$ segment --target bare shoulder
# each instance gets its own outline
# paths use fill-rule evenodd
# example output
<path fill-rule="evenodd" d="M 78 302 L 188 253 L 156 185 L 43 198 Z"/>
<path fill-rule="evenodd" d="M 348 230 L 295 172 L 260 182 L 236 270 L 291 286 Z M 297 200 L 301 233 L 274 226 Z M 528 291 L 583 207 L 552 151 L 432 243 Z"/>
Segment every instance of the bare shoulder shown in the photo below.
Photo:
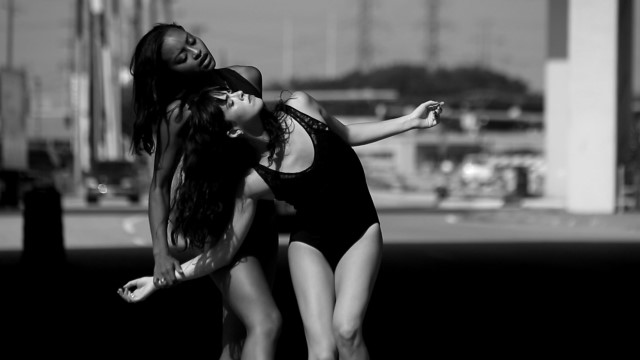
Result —
<path fill-rule="evenodd" d="M 184 106 L 181 110 L 181 102 L 178 100 L 171 102 L 167 107 L 167 117 L 172 124 L 183 124 L 190 114 L 190 110 L 189 110 L 188 106 Z"/>
<path fill-rule="evenodd" d="M 322 114 L 324 110 L 323 109 L 319 102 L 308 93 L 303 91 L 294 91 L 291 96 L 286 102 L 286 104 L 314 118 L 323 122 L 323 118 Z"/>
<path fill-rule="evenodd" d="M 248 65 L 232 65 L 227 68 L 236 72 L 242 76 L 254 85 L 257 89 L 262 90 L 262 76 L 260 71 L 257 67 Z"/>
<path fill-rule="evenodd" d="M 261 73 L 257 67 L 249 65 L 233 65 L 228 67 L 228 68 L 233 70 L 246 77 L 249 76 L 261 76 Z"/>
<path fill-rule="evenodd" d="M 190 112 L 189 108 L 185 105 L 181 110 L 181 104 L 179 100 L 175 100 L 167 106 L 166 112 L 168 121 L 168 129 L 170 133 L 174 135 L 181 131 L 181 130 L 187 122 Z"/>
<path fill-rule="evenodd" d="M 294 91 L 288 99 L 287 99 L 285 103 L 290 106 L 304 112 L 309 108 L 317 106 L 317 101 L 308 93 L 304 91 Z"/>

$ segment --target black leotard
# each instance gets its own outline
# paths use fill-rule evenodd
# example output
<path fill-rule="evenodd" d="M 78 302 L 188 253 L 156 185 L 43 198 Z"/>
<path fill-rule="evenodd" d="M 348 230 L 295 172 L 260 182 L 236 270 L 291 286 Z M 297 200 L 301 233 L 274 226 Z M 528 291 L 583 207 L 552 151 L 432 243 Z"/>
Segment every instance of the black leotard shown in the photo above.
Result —
<path fill-rule="evenodd" d="M 274 201 L 270 200 L 259 200 L 253 222 L 247 235 L 244 241 L 235 257 L 235 261 L 247 256 L 253 256 L 259 259 L 264 265 L 268 262 L 273 262 L 277 255 L 278 247 L 278 230 L 276 224 L 276 214 Z M 235 71 L 227 68 L 215 69 L 227 83 L 232 91 L 236 91 L 240 90 L 247 94 L 251 94 L 255 96 L 262 97 L 262 93 L 246 79 Z"/>
<path fill-rule="evenodd" d="M 334 270 L 338 262 L 351 246 L 360 239 L 366 230 L 373 224 L 379 222 L 376 209 L 368 189 L 362 164 L 352 147 L 344 141 L 325 124 L 285 104 L 284 111 L 304 128 L 312 140 L 314 148 L 314 158 L 310 167 L 302 171 L 294 173 L 285 173 L 260 165 L 255 167 L 256 172 L 260 175 L 271 189 L 277 199 L 286 201 L 296 208 L 296 222 L 289 241 L 297 241 L 305 243 L 319 250 Z"/>

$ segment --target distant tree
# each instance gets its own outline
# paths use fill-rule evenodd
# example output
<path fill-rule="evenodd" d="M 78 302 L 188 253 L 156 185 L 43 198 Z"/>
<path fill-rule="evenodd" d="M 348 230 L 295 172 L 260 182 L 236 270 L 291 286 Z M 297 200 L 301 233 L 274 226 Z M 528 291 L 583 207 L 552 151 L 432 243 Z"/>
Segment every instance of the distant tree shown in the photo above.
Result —
<path fill-rule="evenodd" d="M 422 66 L 401 64 L 372 70 L 366 74 L 359 72 L 352 72 L 340 78 L 332 79 L 311 78 L 307 79 L 295 79 L 291 84 L 291 88 L 299 89 L 303 88 L 310 89 L 361 88 L 389 88 L 397 90 L 402 97 L 415 98 L 454 96 L 465 93 L 481 91 L 490 91 L 494 93 L 517 94 L 523 95 L 529 92 L 528 88 L 525 82 L 488 69 L 477 67 L 463 67 L 448 69 L 442 68 L 427 72 Z M 281 89 L 283 85 L 277 83 L 265 87 L 269 89 Z"/>

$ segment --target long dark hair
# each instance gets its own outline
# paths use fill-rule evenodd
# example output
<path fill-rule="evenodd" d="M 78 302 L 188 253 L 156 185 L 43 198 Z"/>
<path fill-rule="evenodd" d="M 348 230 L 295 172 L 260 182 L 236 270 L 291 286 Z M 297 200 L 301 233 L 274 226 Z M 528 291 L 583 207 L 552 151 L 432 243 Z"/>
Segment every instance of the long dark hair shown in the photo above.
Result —
<path fill-rule="evenodd" d="M 133 76 L 134 111 L 136 116 L 133 128 L 131 151 L 136 154 L 140 154 L 144 151 L 149 154 L 153 153 L 155 149 L 154 133 L 155 127 L 167 114 L 167 108 L 171 102 L 177 99 L 184 90 L 184 81 L 181 81 L 181 76 L 172 72 L 162 58 L 161 53 L 165 35 L 169 30 L 174 29 L 185 30 L 182 26 L 175 23 L 168 24 L 158 23 L 140 39 L 136 46 L 130 65 L 130 71 Z"/>
<path fill-rule="evenodd" d="M 259 162 L 259 155 L 253 146 L 240 137 L 231 138 L 226 134 L 232 127 L 225 119 L 220 100 L 211 95 L 211 89 L 206 89 L 186 100 L 190 111 L 188 131 L 185 138 L 185 150 L 183 156 L 180 177 L 172 204 L 172 220 L 171 243 L 177 245 L 180 239 L 184 239 L 186 247 L 202 249 L 208 241 L 213 245 L 229 226 L 233 215 L 235 199 L 247 174 Z M 288 129 L 282 126 L 278 112 L 271 112 L 264 106 L 260 113 L 264 128 L 270 139 L 267 146 L 269 161 L 273 161 L 274 157 L 282 148 Z"/>

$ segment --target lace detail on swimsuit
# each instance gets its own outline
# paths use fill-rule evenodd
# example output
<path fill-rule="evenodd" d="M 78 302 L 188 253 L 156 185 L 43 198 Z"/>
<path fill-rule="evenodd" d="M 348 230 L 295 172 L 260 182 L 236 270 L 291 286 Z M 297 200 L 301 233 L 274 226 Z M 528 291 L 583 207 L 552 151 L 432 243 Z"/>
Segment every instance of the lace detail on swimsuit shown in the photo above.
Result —
<path fill-rule="evenodd" d="M 282 172 L 263 165 L 259 164 L 254 168 L 263 179 L 269 184 L 276 186 L 283 181 L 294 179 L 303 174 L 310 172 L 314 167 L 317 161 L 318 154 L 317 149 L 317 133 L 319 132 L 330 131 L 329 127 L 325 124 L 302 112 L 285 104 L 285 112 L 294 118 L 294 120 L 302 126 L 310 137 L 314 148 L 314 161 L 309 167 L 301 171 L 292 173 Z"/>
<path fill-rule="evenodd" d="M 288 111 L 286 112 L 290 115 L 294 116 L 307 130 L 312 129 L 310 130 L 323 131 L 328 131 L 329 127 L 324 123 L 288 105 L 285 105 Z"/>

